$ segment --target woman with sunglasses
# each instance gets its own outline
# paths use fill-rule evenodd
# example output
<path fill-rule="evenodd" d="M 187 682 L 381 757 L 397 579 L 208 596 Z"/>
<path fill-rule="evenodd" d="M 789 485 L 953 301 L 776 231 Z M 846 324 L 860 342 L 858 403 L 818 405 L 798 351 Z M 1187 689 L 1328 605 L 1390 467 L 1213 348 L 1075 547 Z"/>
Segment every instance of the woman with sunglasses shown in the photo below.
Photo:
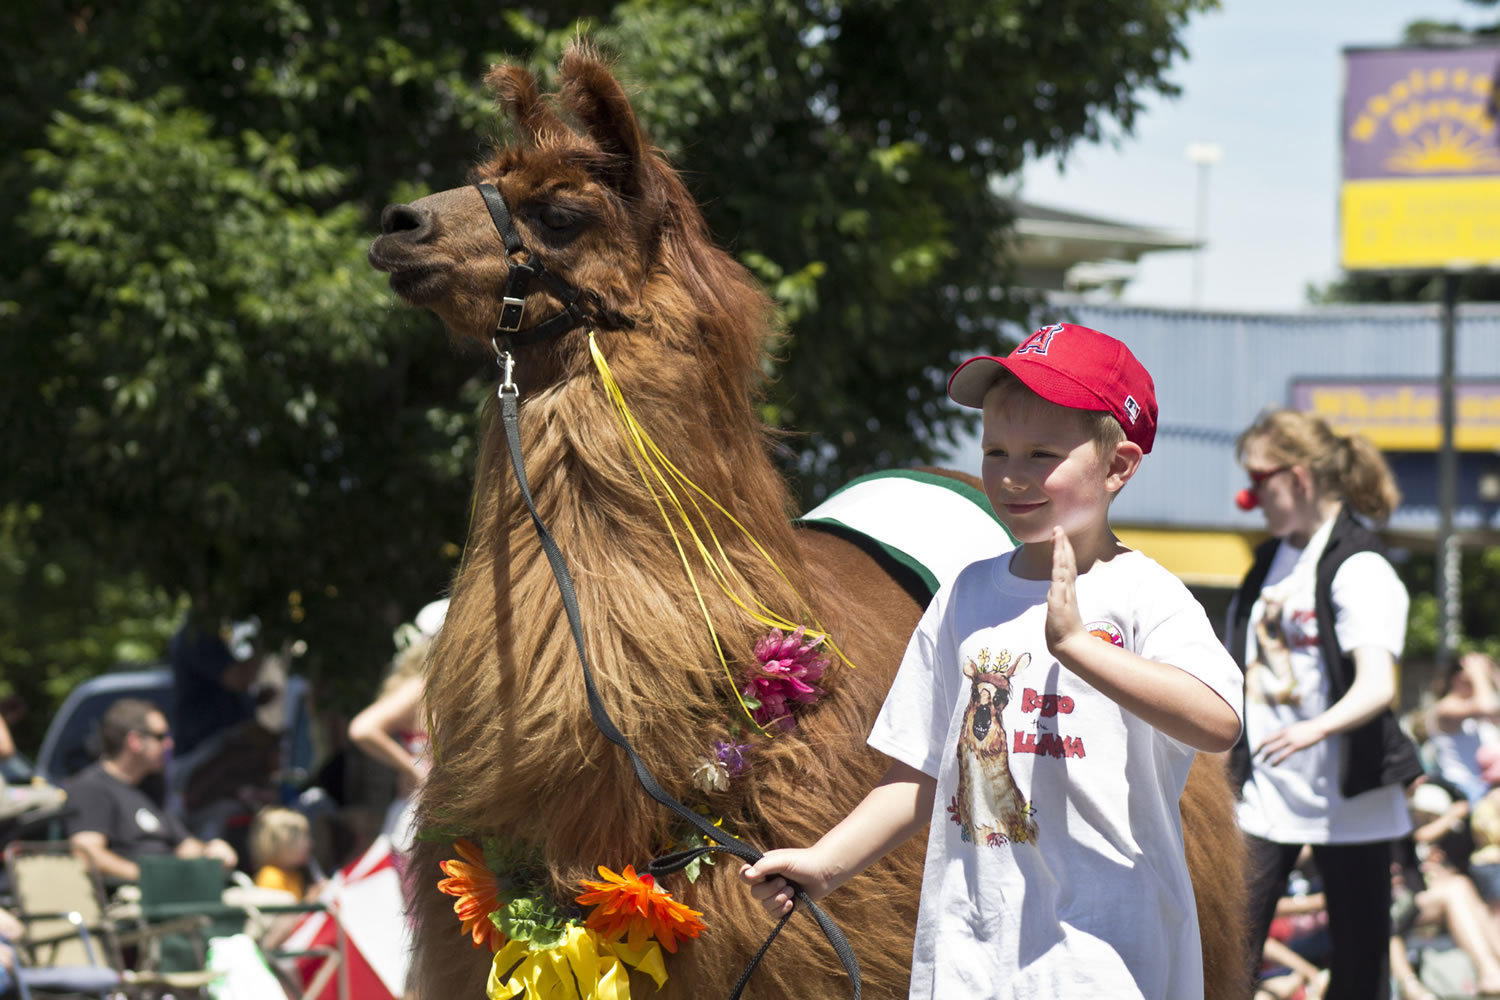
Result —
<path fill-rule="evenodd" d="M 1403 787 L 1423 774 L 1419 758 L 1389 709 L 1396 695 L 1395 664 L 1403 649 L 1409 599 L 1370 525 L 1386 521 L 1401 497 L 1381 453 L 1362 435 L 1338 435 L 1321 419 L 1289 408 L 1264 412 L 1237 440 L 1237 457 L 1251 480 L 1235 499 L 1242 510 L 1260 509 L 1271 537 L 1261 547 L 1230 608 L 1229 650 L 1246 672 L 1245 728 L 1230 764 L 1243 789 L 1238 818 L 1247 840 L 1250 953 L 1257 965 L 1277 900 L 1303 846 L 1310 844 L 1326 897 L 1332 949 L 1328 998 L 1385 1000 L 1389 995 L 1390 842 L 1411 831 Z"/>

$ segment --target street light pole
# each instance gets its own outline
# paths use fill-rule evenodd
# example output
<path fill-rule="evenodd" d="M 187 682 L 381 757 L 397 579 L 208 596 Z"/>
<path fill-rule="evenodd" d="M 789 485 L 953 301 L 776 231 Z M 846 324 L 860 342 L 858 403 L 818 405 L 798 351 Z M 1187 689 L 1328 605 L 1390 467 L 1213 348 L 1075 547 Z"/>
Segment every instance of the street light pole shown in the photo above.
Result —
<path fill-rule="evenodd" d="M 1222 159 L 1223 151 L 1219 145 L 1206 142 L 1192 142 L 1186 148 L 1186 155 L 1189 161 L 1197 166 L 1195 224 L 1195 239 L 1198 245 L 1194 251 L 1191 302 L 1195 306 L 1201 303 L 1209 189 L 1209 172 L 1211 167 Z"/>

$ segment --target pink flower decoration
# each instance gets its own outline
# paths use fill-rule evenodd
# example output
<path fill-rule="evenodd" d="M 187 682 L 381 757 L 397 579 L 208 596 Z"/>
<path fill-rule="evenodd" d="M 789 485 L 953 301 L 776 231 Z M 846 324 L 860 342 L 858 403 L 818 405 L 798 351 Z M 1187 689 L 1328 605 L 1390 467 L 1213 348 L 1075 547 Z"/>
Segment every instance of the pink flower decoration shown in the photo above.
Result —
<path fill-rule="evenodd" d="M 756 722 L 763 726 L 775 723 L 787 730 L 796 724 L 791 715 L 791 705 L 815 703 L 824 692 L 811 682 L 819 681 L 830 660 L 819 649 L 825 636 L 804 644 L 805 628 L 800 626 L 788 636 L 776 628 L 755 644 L 754 653 L 761 665 L 761 672 L 750 677 L 742 689 Z"/>

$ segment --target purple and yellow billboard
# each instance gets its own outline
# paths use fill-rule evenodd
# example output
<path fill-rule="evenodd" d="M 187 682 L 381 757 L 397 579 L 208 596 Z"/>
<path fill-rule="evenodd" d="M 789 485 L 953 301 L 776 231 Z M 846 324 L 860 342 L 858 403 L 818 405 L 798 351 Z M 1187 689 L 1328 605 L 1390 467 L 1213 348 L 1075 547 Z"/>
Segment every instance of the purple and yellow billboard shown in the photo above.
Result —
<path fill-rule="evenodd" d="M 1500 144 L 1490 103 L 1500 54 L 1498 47 L 1355 49 L 1345 51 L 1340 228 L 1341 265 L 1348 270 L 1425 270 L 1464 269 L 1500 265 Z"/>

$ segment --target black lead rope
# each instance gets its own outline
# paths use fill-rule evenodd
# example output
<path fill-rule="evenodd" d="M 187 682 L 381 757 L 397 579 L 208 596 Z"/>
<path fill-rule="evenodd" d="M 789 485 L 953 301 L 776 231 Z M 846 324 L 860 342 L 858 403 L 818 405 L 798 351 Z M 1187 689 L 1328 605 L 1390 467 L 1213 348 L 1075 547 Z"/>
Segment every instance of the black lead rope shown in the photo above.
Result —
<path fill-rule="evenodd" d="M 651 861 L 647 869 L 654 876 L 674 873 L 708 852 L 725 852 L 753 864 L 763 856 L 760 851 L 714 826 L 706 818 L 683 805 L 661 787 L 622 732 L 617 728 L 600 699 L 586 654 L 574 584 L 560 550 L 537 511 L 530 491 L 521 453 L 517 389 L 511 381 L 508 355 L 505 379 L 499 392 L 510 459 L 518 486 L 555 577 L 581 664 L 591 718 L 604 736 L 627 754 L 639 783 L 650 797 L 669 809 L 715 843 L 675 852 Z M 851 979 L 854 1000 L 861 998 L 861 976 L 855 954 L 839 927 L 801 888 L 792 884 L 797 899 L 817 921 Z M 791 911 L 782 917 L 741 975 L 729 998 L 738 1000 L 756 967 L 791 916 Z M 511 237 L 501 228 L 509 250 Z"/>

